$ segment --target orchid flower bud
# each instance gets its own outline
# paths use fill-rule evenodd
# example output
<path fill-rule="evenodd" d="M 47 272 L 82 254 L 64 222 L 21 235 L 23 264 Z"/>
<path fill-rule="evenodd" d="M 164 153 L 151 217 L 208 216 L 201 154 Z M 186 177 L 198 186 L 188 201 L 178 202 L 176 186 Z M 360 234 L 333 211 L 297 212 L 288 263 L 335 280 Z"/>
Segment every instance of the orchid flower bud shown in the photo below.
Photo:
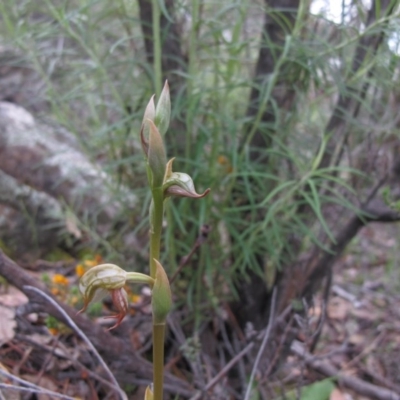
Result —
<path fill-rule="evenodd" d="M 210 189 L 206 189 L 203 194 L 198 194 L 195 189 L 194 184 L 192 178 L 188 174 L 184 173 L 172 172 L 172 165 L 174 158 L 167 163 L 163 186 L 164 197 L 166 198 L 170 196 L 187 197 L 196 198 L 200 198 L 204 197 L 209 193 Z"/>
<path fill-rule="evenodd" d="M 114 305 L 118 313 L 112 317 L 117 318 L 117 322 L 111 329 L 117 327 L 121 322 L 127 313 L 129 308 L 127 295 L 124 286 L 127 281 L 149 284 L 150 286 L 154 286 L 154 279 L 147 275 L 135 272 L 127 272 L 118 266 L 113 264 L 101 264 L 90 269 L 82 276 L 79 282 L 79 289 L 84 298 L 84 307 L 78 312 L 81 313 L 86 310 L 89 303 L 98 301 L 110 293 Z"/>
<path fill-rule="evenodd" d="M 170 121 L 171 109 L 171 105 L 169 87 L 168 82 L 166 81 L 163 89 L 159 99 L 157 103 L 157 107 L 155 107 L 154 94 L 147 105 L 145 110 L 140 133 L 142 148 L 147 158 L 149 151 L 149 142 L 150 130 L 149 121 L 152 121 L 155 125 L 160 133 L 161 136 L 165 134 L 169 126 Z"/>
<path fill-rule="evenodd" d="M 167 81 L 166 81 L 156 107 L 155 114 L 154 122 L 158 129 L 161 135 L 165 134 L 169 126 L 171 113 L 171 106 L 169 86 Z"/>

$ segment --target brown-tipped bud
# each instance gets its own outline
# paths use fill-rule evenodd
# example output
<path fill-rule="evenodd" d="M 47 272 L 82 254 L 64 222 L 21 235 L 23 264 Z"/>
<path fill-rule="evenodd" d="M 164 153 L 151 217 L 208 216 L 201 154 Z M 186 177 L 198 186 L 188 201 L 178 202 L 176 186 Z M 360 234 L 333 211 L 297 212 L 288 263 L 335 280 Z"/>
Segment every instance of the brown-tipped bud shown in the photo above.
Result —
<path fill-rule="evenodd" d="M 169 281 L 164 269 L 160 263 L 156 260 L 154 260 L 156 264 L 156 271 L 154 284 L 152 292 L 152 301 L 153 323 L 156 324 L 163 324 L 166 322 L 166 318 L 172 307 L 172 299 Z"/>
<path fill-rule="evenodd" d="M 159 130 L 161 135 L 165 134 L 170 124 L 171 108 L 170 94 L 168 82 L 166 81 L 156 107 L 155 114 L 154 122 Z"/>
<path fill-rule="evenodd" d="M 148 156 L 148 162 L 152 175 L 152 180 L 151 184 L 152 188 L 161 187 L 163 184 L 164 177 L 167 163 L 165 150 L 162 138 L 156 126 L 152 121 L 148 120 L 148 122 L 150 129 L 149 137 Z"/>

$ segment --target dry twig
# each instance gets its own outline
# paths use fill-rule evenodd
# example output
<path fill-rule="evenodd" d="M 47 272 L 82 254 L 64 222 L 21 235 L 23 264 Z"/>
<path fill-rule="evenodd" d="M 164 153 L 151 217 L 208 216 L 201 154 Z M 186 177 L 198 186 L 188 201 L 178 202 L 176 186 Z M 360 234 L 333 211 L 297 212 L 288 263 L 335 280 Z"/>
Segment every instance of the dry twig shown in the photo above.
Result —
<path fill-rule="evenodd" d="M 360 379 L 343 374 L 327 361 L 323 361 L 306 352 L 304 348 L 300 342 L 294 341 L 291 347 L 292 352 L 304 359 L 308 366 L 327 376 L 335 378 L 339 384 L 351 389 L 364 396 L 378 400 L 400 400 L 400 395 L 390 390 L 371 384 Z"/>

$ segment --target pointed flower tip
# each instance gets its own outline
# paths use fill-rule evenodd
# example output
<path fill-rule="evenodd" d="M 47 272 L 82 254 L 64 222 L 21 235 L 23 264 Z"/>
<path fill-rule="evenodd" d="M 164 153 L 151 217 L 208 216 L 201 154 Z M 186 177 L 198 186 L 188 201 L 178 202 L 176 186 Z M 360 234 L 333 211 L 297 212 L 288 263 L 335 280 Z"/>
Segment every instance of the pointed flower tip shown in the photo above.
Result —
<path fill-rule="evenodd" d="M 85 299 L 84 301 L 84 305 L 83 305 L 82 309 L 81 309 L 75 314 L 78 315 L 79 315 L 85 312 L 88 306 L 89 302 Z"/>
<path fill-rule="evenodd" d="M 171 176 L 173 172 L 172 169 L 173 163 L 175 159 L 175 157 L 173 157 L 167 162 L 166 167 L 164 179 L 164 182 L 166 182 Z"/>

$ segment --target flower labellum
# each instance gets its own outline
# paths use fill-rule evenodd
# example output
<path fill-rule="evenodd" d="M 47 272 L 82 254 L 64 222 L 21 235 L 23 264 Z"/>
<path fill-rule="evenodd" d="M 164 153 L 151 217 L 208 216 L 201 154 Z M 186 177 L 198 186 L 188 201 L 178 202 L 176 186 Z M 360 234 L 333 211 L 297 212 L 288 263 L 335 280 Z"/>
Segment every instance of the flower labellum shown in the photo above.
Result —
<path fill-rule="evenodd" d="M 107 330 L 112 330 L 120 325 L 123 319 L 127 314 L 129 309 L 128 296 L 124 288 L 120 288 L 118 289 L 110 290 L 112 301 L 114 306 L 118 312 L 114 315 L 105 317 L 106 318 L 117 318 L 116 323 L 111 327 Z"/>

